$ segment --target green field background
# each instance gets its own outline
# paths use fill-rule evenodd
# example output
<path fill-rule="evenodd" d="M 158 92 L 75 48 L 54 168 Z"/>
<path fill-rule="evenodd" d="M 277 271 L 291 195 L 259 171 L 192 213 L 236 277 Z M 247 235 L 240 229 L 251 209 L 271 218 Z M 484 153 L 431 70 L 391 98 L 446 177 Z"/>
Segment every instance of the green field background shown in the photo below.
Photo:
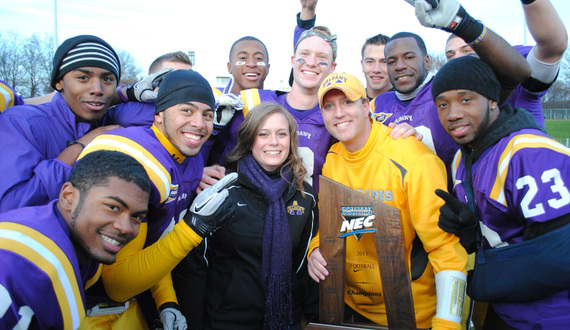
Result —
<path fill-rule="evenodd" d="M 561 139 L 570 138 L 570 120 L 545 120 L 545 127 L 548 134 L 552 137 L 556 139 Z"/>

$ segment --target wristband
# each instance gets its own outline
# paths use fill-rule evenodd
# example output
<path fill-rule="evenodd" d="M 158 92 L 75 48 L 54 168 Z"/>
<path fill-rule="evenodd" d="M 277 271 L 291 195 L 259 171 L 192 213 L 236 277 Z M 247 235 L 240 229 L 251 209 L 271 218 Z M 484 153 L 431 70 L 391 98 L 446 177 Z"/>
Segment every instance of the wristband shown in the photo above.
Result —
<path fill-rule="evenodd" d="M 532 3 L 536 0 L 521 0 L 521 1 L 523 5 L 527 5 Z"/>
<path fill-rule="evenodd" d="M 452 270 L 444 270 L 435 274 L 437 302 L 436 313 L 435 317 L 461 324 L 465 293 L 467 276 L 463 272 Z"/>
<path fill-rule="evenodd" d="M 125 85 L 121 85 L 117 88 L 117 92 L 121 99 L 125 102 L 129 102 L 129 99 L 122 93 L 122 89 L 123 87 L 127 88 L 126 87 Z"/>
<path fill-rule="evenodd" d="M 85 147 L 85 145 L 78 141 L 71 140 L 67 140 L 69 141 L 66 141 L 66 147 L 68 147 L 72 145 L 77 144 L 81 146 L 83 150 Z"/>
<path fill-rule="evenodd" d="M 461 19 L 457 19 L 453 21 L 458 23 L 454 28 L 446 30 L 463 39 L 466 43 L 470 44 L 479 38 L 483 32 L 485 26 L 479 21 L 475 19 L 466 12 L 464 8 L 461 5 L 457 14 Z"/>
<path fill-rule="evenodd" d="M 485 38 L 487 31 L 486 27 L 483 27 L 483 29 L 480 35 L 473 41 L 468 43 L 468 45 L 472 48 L 479 44 L 479 43 Z"/>

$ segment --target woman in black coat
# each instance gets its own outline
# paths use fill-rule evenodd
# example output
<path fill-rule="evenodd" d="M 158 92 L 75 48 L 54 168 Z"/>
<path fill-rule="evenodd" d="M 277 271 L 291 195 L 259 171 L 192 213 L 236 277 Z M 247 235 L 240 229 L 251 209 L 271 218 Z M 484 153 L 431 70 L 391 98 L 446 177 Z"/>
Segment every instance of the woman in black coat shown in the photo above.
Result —
<path fill-rule="evenodd" d="M 297 150 L 298 143 L 295 119 L 283 108 L 277 104 L 262 103 L 251 110 L 239 128 L 236 147 L 226 158 L 227 169 L 238 173 L 238 180 L 229 189 L 228 202 L 234 203 L 236 214 L 221 226 L 208 241 L 206 251 L 208 264 L 206 289 L 205 320 L 206 328 L 219 329 L 301 329 L 304 305 L 318 302 L 316 287 L 310 289 L 306 265 L 309 243 L 318 230 L 318 208 L 313 188 L 303 180 L 306 172 Z"/>

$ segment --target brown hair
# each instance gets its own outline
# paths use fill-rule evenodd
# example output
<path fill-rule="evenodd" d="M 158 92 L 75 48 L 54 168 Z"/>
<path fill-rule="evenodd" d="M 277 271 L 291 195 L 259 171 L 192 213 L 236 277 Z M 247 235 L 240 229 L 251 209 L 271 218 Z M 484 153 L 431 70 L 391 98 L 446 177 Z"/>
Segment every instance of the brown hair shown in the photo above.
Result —
<path fill-rule="evenodd" d="M 164 62 L 174 62 L 178 63 L 187 64 L 191 66 L 193 65 L 188 55 L 181 51 L 174 51 L 176 52 L 167 53 L 158 57 L 152 63 L 149 68 L 149 74 L 151 74 L 158 71 L 158 69 L 162 64 Z"/>
<path fill-rule="evenodd" d="M 299 145 L 297 131 L 297 123 L 293 116 L 284 108 L 277 104 L 264 102 L 251 109 L 240 126 L 237 133 L 237 143 L 235 147 L 231 152 L 227 154 L 225 161 L 228 168 L 237 169 L 237 163 L 249 153 L 251 153 L 251 149 L 258 134 L 260 127 L 267 118 L 272 114 L 279 113 L 283 115 L 288 123 L 290 138 L 290 147 L 289 154 L 282 168 L 288 165 L 291 169 L 298 188 L 304 196 L 303 181 L 307 172 L 298 151 Z"/>

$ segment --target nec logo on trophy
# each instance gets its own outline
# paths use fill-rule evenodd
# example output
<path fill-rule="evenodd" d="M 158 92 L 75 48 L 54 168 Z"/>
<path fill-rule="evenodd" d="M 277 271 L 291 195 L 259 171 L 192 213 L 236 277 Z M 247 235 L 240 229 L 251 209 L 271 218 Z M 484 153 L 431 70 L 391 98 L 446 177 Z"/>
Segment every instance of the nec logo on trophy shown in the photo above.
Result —
<path fill-rule="evenodd" d="M 399 210 L 320 175 L 319 211 L 320 251 L 327 262 L 328 276 L 325 280 L 320 282 L 319 293 L 319 314 L 321 323 L 308 324 L 306 330 L 328 329 L 353 329 L 357 328 L 394 329 L 416 329 L 410 278 L 404 250 Z M 346 267 L 357 276 L 367 271 L 376 271 L 380 274 L 383 299 L 386 307 L 388 327 L 379 325 L 352 323 L 344 319 L 344 296 L 346 287 L 349 292 L 356 293 L 345 280 Z M 346 261 L 346 239 L 369 239 L 372 234 L 377 256 L 370 256 L 364 251 L 350 251 L 362 261 L 356 262 Z M 372 299 L 382 295 L 373 288 L 369 291 L 357 292 L 356 294 Z"/>
<path fill-rule="evenodd" d="M 358 241 L 363 233 L 375 233 L 374 223 L 375 215 L 373 212 L 373 208 L 369 206 L 341 206 L 341 215 L 343 219 L 340 230 L 340 238 L 354 235 Z"/>

